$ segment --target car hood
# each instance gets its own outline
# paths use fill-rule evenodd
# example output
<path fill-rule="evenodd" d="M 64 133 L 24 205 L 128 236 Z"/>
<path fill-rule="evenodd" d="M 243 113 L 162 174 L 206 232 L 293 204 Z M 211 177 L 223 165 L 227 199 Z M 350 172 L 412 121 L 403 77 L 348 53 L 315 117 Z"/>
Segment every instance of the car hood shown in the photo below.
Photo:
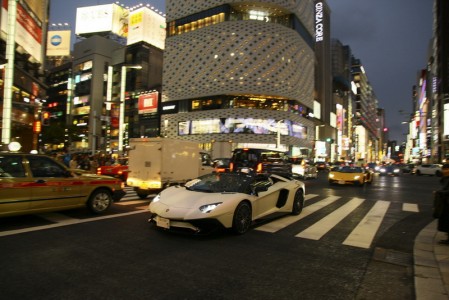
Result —
<path fill-rule="evenodd" d="M 189 190 L 184 187 L 171 187 L 161 192 L 159 202 L 169 207 L 177 208 L 181 208 L 188 209 L 197 208 L 202 205 L 207 204 L 229 201 L 233 199 L 241 199 L 246 195 L 239 193 L 212 193 L 193 191 Z M 250 197 L 249 194 L 245 196 Z"/>

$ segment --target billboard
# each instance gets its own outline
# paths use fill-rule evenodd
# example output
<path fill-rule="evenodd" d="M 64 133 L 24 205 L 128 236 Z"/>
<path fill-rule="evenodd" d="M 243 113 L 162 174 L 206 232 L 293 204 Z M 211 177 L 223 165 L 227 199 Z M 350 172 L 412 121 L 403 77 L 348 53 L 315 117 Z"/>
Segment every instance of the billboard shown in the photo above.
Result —
<path fill-rule="evenodd" d="M 47 42 L 47 56 L 70 56 L 71 38 L 71 30 L 64 30 L 58 31 L 48 31 Z"/>
<path fill-rule="evenodd" d="M 161 49 L 164 49 L 165 45 L 165 38 L 166 34 L 165 27 L 165 18 L 152 10 L 146 7 L 142 7 L 142 8 L 135 10 L 130 13 L 129 22 L 129 28 L 127 41 L 127 45 L 133 44 L 142 41 L 146 42 L 152 45 Z"/>
<path fill-rule="evenodd" d="M 15 41 L 18 45 L 22 46 L 25 51 L 32 56 L 33 60 L 40 63 L 42 62 L 42 42 L 43 35 L 41 26 L 42 26 L 41 22 L 35 17 L 33 12 L 29 12 L 22 4 L 18 2 L 17 5 L 16 26 Z M 2 37 L 5 37 L 7 33 L 8 21 L 8 0 L 3 0 L 1 10 L 1 25 Z"/>
<path fill-rule="evenodd" d="M 152 113 L 156 113 L 158 108 L 158 97 L 159 93 L 157 92 L 151 92 L 153 93 L 144 94 L 139 96 L 138 101 L 138 113 L 141 114 Z"/>
<path fill-rule="evenodd" d="M 127 9 L 115 4 L 108 4 L 104 5 L 101 5 L 77 8 L 76 19 L 75 34 L 79 35 L 106 32 L 110 32 L 118 35 L 122 37 L 127 37 L 128 31 L 128 16 L 129 12 Z"/>

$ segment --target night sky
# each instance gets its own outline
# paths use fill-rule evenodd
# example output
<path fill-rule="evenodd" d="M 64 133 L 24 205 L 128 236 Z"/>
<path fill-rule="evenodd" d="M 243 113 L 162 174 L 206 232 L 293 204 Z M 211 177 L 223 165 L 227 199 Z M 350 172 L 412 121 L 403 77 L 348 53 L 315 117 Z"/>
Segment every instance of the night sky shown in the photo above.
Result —
<path fill-rule="evenodd" d="M 433 0 L 326 0 L 331 10 L 331 36 L 339 40 L 350 47 L 354 56 L 362 61 L 369 80 L 379 101 L 379 107 L 385 109 L 391 139 L 400 142 L 405 141 L 405 134 L 408 129 L 407 125 L 402 125 L 401 121 L 407 121 L 409 115 L 412 111 L 412 88 L 417 82 L 418 71 L 426 67 L 432 34 L 433 18 Z M 50 17 L 50 23 L 68 23 L 75 30 L 75 16 L 77 7 L 115 3 L 114 1 L 96 0 L 78 0 L 74 1 L 58 0 L 51 0 Z M 165 12 L 165 0 L 137 1 L 127 0 L 119 2 L 127 6 L 132 6 L 140 3 L 152 5 L 160 11 Z"/>

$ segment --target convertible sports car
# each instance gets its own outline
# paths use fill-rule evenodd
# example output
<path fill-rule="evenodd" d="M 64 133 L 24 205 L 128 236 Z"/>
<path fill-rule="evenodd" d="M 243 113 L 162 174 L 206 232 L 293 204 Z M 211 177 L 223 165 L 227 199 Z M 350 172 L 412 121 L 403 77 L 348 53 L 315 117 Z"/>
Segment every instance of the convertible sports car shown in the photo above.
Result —
<path fill-rule="evenodd" d="M 344 166 L 341 167 L 335 168 L 329 173 L 328 179 L 330 184 L 350 184 L 362 186 L 366 183 L 372 183 L 373 175 L 372 171 L 366 170 L 362 167 Z"/>
<path fill-rule="evenodd" d="M 184 186 L 175 186 L 167 188 L 154 198 L 148 207 L 151 214 L 149 222 L 155 223 L 157 227 L 172 230 L 186 230 L 195 234 L 208 233 L 217 228 L 229 228 L 238 234 L 243 234 L 249 230 L 253 221 L 277 212 L 284 212 L 296 215 L 300 214 L 304 205 L 305 186 L 303 182 L 271 174 L 223 173 L 211 173 L 200 177 L 189 182 Z"/>

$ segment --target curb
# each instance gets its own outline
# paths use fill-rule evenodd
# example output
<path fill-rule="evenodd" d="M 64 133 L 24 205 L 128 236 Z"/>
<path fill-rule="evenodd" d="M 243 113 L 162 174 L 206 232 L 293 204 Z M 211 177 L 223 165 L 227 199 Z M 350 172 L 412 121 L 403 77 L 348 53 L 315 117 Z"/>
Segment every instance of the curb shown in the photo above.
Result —
<path fill-rule="evenodd" d="M 413 253 L 414 257 L 414 271 L 415 293 L 417 300 L 449 300 L 449 246 L 438 244 L 438 241 L 446 238 L 446 234 L 442 232 L 437 231 L 437 224 L 438 220 L 434 220 L 423 229 L 419 233 L 415 240 Z"/>

